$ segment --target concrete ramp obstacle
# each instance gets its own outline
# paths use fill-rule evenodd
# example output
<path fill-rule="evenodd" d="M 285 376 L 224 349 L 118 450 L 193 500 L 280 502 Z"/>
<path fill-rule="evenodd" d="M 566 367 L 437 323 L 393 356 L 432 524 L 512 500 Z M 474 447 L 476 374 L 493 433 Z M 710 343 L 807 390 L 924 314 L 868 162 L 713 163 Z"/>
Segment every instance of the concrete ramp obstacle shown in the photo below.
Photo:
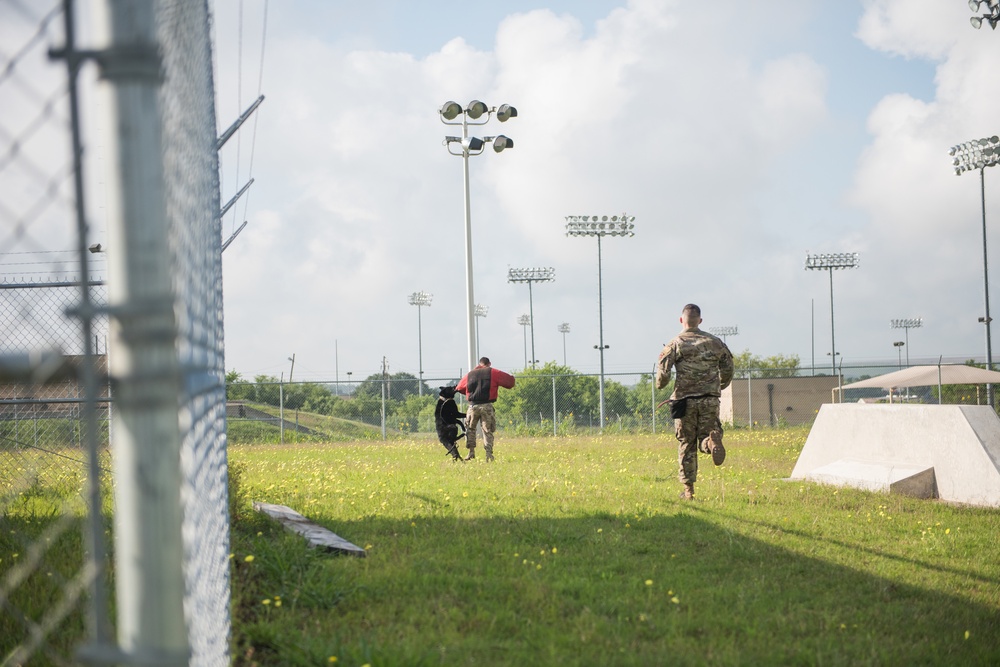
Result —
<path fill-rule="evenodd" d="M 790 478 L 921 497 L 937 497 L 943 500 L 987 507 L 1000 507 L 1000 418 L 989 406 L 825 404 L 821 408 Z"/>

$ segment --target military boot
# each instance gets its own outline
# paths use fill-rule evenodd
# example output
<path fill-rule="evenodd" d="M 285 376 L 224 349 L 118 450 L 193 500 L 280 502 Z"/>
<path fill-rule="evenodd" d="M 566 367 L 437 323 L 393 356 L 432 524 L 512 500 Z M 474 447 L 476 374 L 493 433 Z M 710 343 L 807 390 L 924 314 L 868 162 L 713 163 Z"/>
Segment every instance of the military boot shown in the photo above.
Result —
<path fill-rule="evenodd" d="M 468 451 L 468 455 L 466 456 L 464 460 L 466 461 L 470 461 L 474 459 L 475 455 L 474 448 L 470 448 Z"/>
<path fill-rule="evenodd" d="M 680 498 L 684 500 L 694 500 L 694 488 L 693 484 L 689 483 L 684 483 L 684 490 L 680 493 Z"/>
<path fill-rule="evenodd" d="M 726 451 L 722 441 L 722 433 L 717 430 L 712 430 L 707 439 L 708 448 L 712 456 L 713 462 L 716 466 L 722 465 L 726 457 Z"/>

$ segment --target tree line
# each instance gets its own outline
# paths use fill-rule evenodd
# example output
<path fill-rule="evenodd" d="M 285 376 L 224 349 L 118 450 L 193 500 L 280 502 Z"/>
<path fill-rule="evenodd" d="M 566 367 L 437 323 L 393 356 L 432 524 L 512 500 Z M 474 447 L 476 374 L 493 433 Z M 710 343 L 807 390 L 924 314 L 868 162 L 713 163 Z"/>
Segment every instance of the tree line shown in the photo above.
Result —
<path fill-rule="evenodd" d="M 380 423 L 384 401 L 387 423 L 403 431 L 433 430 L 433 413 L 438 394 L 437 387 L 431 388 L 410 373 L 400 372 L 385 376 L 375 373 L 352 385 L 347 395 L 340 395 L 343 386 L 309 382 L 287 384 L 270 375 L 258 375 L 248 381 L 235 369 L 226 374 L 227 399 L 278 407 L 281 402 L 285 410 L 299 410 L 372 424 Z M 553 361 L 538 368 L 525 370 L 517 375 L 517 382 L 513 390 L 501 390 L 495 407 L 500 422 L 559 420 L 572 420 L 579 424 L 593 423 L 600 411 L 600 382 L 597 376 L 583 374 Z M 606 418 L 625 416 L 648 418 L 654 406 L 669 397 L 674 383 L 661 390 L 653 391 L 651 374 L 641 374 L 632 386 L 605 376 L 604 389 Z M 747 351 L 733 357 L 738 372 L 750 372 L 752 377 L 784 377 L 796 375 L 799 365 L 798 357 L 778 355 L 766 358 L 758 357 Z M 456 385 L 459 379 L 455 378 L 446 384 Z M 555 395 L 555 415 L 553 415 L 553 391 Z"/>

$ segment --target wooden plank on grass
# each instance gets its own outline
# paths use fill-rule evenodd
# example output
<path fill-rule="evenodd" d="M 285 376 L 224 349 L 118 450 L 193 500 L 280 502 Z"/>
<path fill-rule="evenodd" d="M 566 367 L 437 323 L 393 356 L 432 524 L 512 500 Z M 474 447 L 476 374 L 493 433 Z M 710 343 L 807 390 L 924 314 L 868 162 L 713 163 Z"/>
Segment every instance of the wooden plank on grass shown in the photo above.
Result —
<path fill-rule="evenodd" d="M 270 504 L 261 502 L 253 502 L 254 510 L 265 514 L 281 523 L 286 529 L 301 535 L 313 546 L 336 552 L 362 557 L 366 556 L 365 550 L 340 537 L 331 531 L 310 521 L 299 513 L 286 506 Z"/>

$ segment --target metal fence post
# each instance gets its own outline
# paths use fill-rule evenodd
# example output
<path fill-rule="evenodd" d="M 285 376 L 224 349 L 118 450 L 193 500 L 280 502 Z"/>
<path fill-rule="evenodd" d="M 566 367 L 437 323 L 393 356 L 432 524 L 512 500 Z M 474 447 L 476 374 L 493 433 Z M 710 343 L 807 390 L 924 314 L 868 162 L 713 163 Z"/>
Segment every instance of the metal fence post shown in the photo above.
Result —
<path fill-rule="evenodd" d="M 553 434 L 554 436 L 558 435 L 558 422 L 557 411 L 556 388 L 556 377 L 554 373 L 551 377 L 552 389 L 552 403 L 553 425 Z"/>
<path fill-rule="evenodd" d="M 652 434 L 656 435 L 656 367 L 655 364 L 651 379 L 651 416 Z"/>
<path fill-rule="evenodd" d="M 162 64 L 156 37 L 156 3 L 104 0 L 110 43 L 102 59 L 102 74 L 109 91 L 109 161 L 108 240 L 114 251 L 109 257 L 109 304 L 112 317 L 112 345 L 117 348 L 110 374 L 118 381 L 115 420 L 115 548 L 118 639 L 125 654 L 164 665 L 186 665 L 190 651 L 184 615 L 184 593 L 180 458 L 181 436 L 178 413 L 180 371 L 177 356 L 177 333 L 165 193 L 160 95 Z"/>
<path fill-rule="evenodd" d="M 751 431 L 753 429 L 752 402 L 752 384 L 751 380 L 752 376 L 752 371 L 748 367 L 747 372 L 748 396 L 748 426 Z"/>

